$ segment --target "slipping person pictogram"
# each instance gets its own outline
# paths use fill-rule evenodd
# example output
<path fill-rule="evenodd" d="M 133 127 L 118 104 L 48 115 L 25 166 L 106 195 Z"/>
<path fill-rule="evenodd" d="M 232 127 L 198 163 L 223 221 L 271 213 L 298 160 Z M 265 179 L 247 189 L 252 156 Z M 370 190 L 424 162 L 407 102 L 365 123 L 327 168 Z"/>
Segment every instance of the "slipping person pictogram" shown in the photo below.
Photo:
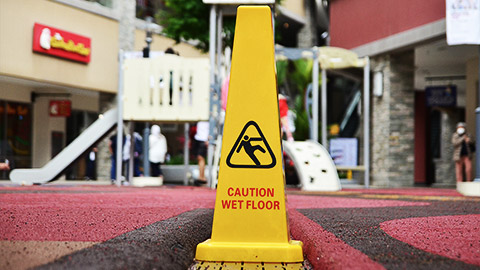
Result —
<path fill-rule="evenodd" d="M 226 162 L 229 167 L 234 168 L 271 168 L 275 166 L 276 160 L 271 149 L 258 124 L 254 121 L 249 121 L 244 127 L 237 139 L 228 156 Z"/>
<path fill-rule="evenodd" d="M 243 147 L 245 151 L 255 164 L 255 165 L 259 166 L 260 162 L 255 155 L 255 151 L 258 150 L 263 153 L 267 152 L 263 148 L 262 146 L 258 145 L 252 146 L 251 142 L 256 141 L 262 141 L 262 137 L 251 138 L 250 139 L 248 135 L 245 135 L 243 139 L 236 151 L 238 154 L 242 148 Z"/>

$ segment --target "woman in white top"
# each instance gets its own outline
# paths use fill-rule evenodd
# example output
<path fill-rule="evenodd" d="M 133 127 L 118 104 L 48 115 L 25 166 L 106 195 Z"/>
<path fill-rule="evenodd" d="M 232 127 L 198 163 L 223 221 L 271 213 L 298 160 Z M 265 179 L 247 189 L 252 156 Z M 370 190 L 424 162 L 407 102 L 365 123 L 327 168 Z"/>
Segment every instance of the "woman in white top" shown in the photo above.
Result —
<path fill-rule="evenodd" d="M 199 185 L 200 184 L 205 184 L 207 183 L 205 175 L 205 168 L 208 142 L 209 130 L 209 121 L 201 121 L 197 123 L 197 128 L 193 143 L 193 154 L 197 157 L 199 169 L 199 179 L 196 180 L 195 184 Z"/>
<path fill-rule="evenodd" d="M 149 137 L 149 158 L 151 169 L 151 176 L 157 176 L 164 177 L 161 169 L 160 164 L 164 162 L 167 151 L 167 144 L 165 136 L 161 132 L 161 128 L 157 125 L 153 125 L 151 129 L 151 133 Z"/>

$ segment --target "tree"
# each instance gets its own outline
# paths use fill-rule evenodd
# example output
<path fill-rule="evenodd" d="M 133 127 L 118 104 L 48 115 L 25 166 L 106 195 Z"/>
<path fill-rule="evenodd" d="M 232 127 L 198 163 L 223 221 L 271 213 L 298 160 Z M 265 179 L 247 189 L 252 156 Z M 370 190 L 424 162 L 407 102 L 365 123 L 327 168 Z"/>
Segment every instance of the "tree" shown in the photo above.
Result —
<path fill-rule="evenodd" d="M 208 51 L 209 45 L 209 14 L 210 7 L 202 2 L 201 0 L 165 0 L 165 10 L 160 10 L 155 16 L 157 20 L 164 28 L 162 33 L 180 43 L 181 39 L 188 40 L 194 40 L 198 41 L 196 47 L 204 51 Z M 224 44 L 231 47 L 233 44 L 233 37 L 235 21 L 235 18 L 225 17 L 223 25 L 223 34 Z"/>
<path fill-rule="evenodd" d="M 155 16 L 158 23 L 164 27 L 162 32 L 168 37 L 174 39 L 177 43 L 182 40 L 194 40 L 198 42 L 196 47 L 206 52 L 209 47 L 209 22 L 210 6 L 203 3 L 203 0 L 165 0 L 164 4 L 166 8 L 157 12 Z M 235 16 L 229 17 L 223 16 L 223 29 L 222 33 L 224 46 L 233 47 L 233 43 L 235 27 Z M 275 21 L 276 34 L 275 38 L 278 40 L 280 39 L 277 22 Z M 280 5 L 283 0 L 275 0 L 276 4 Z"/>

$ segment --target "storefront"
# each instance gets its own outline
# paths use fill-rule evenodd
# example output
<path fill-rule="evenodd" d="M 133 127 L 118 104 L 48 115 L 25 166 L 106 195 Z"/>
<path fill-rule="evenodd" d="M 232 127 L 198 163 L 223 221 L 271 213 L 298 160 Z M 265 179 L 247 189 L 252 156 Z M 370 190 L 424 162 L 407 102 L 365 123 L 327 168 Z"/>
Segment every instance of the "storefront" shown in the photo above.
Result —
<path fill-rule="evenodd" d="M 0 38 L 0 162 L 8 160 L 11 168 L 21 168 L 42 167 L 92 122 L 97 118 L 100 111 L 100 103 L 101 95 L 115 94 L 117 85 L 118 21 L 53 1 L 15 1 L 7 0 L 2 2 L 0 10 L 0 32 L 5 38 Z M 84 165 L 74 164 L 69 170 L 75 171 L 75 175 L 66 174 L 67 178 L 78 178 L 84 176 Z M 8 179 L 8 171 L 0 172 L 0 179 Z"/>
<path fill-rule="evenodd" d="M 30 167 L 32 163 L 31 157 L 32 147 L 32 134 L 31 130 L 32 124 L 32 116 L 30 104 L 24 103 L 4 101 L 0 100 L 0 139 L 1 143 L 0 147 L 0 161 L 7 163 L 12 167 Z M 5 179 L 8 177 L 7 172 L 3 171 L 0 175 L 1 179 Z"/>
<path fill-rule="evenodd" d="M 145 5 L 135 6 L 135 1 L 39 0 L 28 0 L 24 1 L 2 0 L 0 4 L 0 95 L 0 163 L 8 159 L 12 168 L 41 168 L 103 113 L 114 106 L 118 81 L 118 53 L 121 47 L 124 51 L 136 51 L 140 53 L 145 46 L 145 31 L 147 24 L 140 15 L 153 15 L 151 10 L 147 13 L 137 12 L 151 1 L 139 3 Z M 151 46 L 152 51 L 164 51 L 170 47 L 185 57 L 208 57 L 190 44 L 183 42 L 177 43 L 173 40 L 159 35 L 160 29 L 158 25 L 153 25 L 155 34 Z M 97 165 L 96 178 L 110 181 L 110 154 L 107 139 L 100 142 L 96 159 Z M 64 178 L 69 179 L 86 179 L 89 159 L 89 153 L 85 153 L 65 171 Z M 8 179 L 8 171 L 0 172 L 0 179 Z"/>
<path fill-rule="evenodd" d="M 371 2 L 363 0 L 347 0 L 343 1 L 331 1 L 330 10 L 331 27 L 330 31 L 331 45 L 346 48 L 354 51 L 360 56 L 369 56 L 371 60 L 371 68 L 373 80 L 372 107 L 371 181 L 373 186 L 384 186 L 388 187 L 421 185 L 450 186 L 455 185 L 455 172 L 452 157 L 453 147 L 451 140 L 457 122 L 466 121 L 469 131 L 474 137 L 475 129 L 475 109 L 478 105 L 478 47 L 470 45 L 448 46 L 446 40 L 446 8 L 444 0 Z"/>

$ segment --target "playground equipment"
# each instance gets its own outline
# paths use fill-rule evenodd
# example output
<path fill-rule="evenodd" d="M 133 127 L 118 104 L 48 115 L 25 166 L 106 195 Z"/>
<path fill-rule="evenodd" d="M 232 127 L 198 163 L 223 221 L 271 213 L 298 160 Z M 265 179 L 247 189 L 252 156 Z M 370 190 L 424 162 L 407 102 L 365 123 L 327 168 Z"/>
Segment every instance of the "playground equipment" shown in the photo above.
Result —
<path fill-rule="evenodd" d="M 311 132 L 313 141 L 318 141 L 319 89 L 318 90 L 319 80 L 319 68 L 321 68 L 321 103 L 321 121 L 322 125 L 321 129 L 322 133 L 321 144 L 327 148 L 327 94 L 326 73 L 328 69 L 359 68 L 363 68 L 364 73 L 363 84 L 363 146 L 363 166 L 357 166 L 353 168 L 348 168 L 349 170 L 364 171 L 364 183 L 365 187 L 369 188 L 369 171 L 370 165 L 369 161 L 370 129 L 370 94 L 369 90 L 370 86 L 370 63 L 368 57 L 360 58 L 353 52 L 345 49 L 333 47 L 316 47 L 304 49 L 276 47 L 276 54 L 277 60 L 284 60 L 288 59 L 293 60 L 304 58 L 309 59 L 313 59 L 312 80 L 312 107 Z"/>
<path fill-rule="evenodd" d="M 92 146 L 99 141 L 117 125 L 117 164 L 122 164 L 123 120 L 135 121 L 176 122 L 191 122 L 209 119 L 209 82 L 208 78 L 209 66 L 208 59 L 200 58 L 191 59 L 173 55 L 162 55 L 155 58 L 136 58 L 124 59 L 125 53 L 120 52 L 118 101 L 117 108 L 112 109 L 104 114 L 42 168 L 22 169 L 14 169 L 9 176 L 12 182 L 24 184 L 42 184 L 53 180 L 58 176 L 72 163 Z M 121 179 L 121 166 L 117 166 L 116 179 Z"/>
<path fill-rule="evenodd" d="M 54 179 L 58 176 L 73 162 L 93 145 L 101 139 L 106 134 L 111 131 L 117 122 L 116 118 L 118 113 L 117 109 L 111 109 L 104 114 L 83 132 L 71 143 L 42 168 L 24 169 L 14 169 L 10 174 L 10 178 L 12 182 L 26 185 L 46 183 Z"/>
<path fill-rule="evenodd" d="M 211 94 L 208 74 L 210 70 L 208 60 L 204 58 L 185 58 L 174 55 L 164 55 L 154 58 L 134 58 L 124 59 L 124 53 L 120 52 L 119 85 L 118 95 L 125 98 L 118 100 L 118 117 L 117 134 L 122 134 L 123 124 L 122 120 L 166 122 L 192 122 L 209 120 Z M 117 164 L 121 163 L 121 143 L 122 135 L 117 137 Z M 188 168 L 188 148 L 185 140 L 185 172 Z M 118 186 L 120 184 L 121 168 L 117 167 L 116 176 Z M 148 156 L 148 141 L 144 140 L 145 148 L 144 155 Z M 147 167 L 149 162 L 144 162 Z M 131 174 L 127 179 L 132 179 Z M 186 185 L 186 176 L 184 182 Z"/>
<path fill-rule="evenodd" d="M 295 142 L 283 141 L 284 150 L 292 159 L 299 178 L 302 190 L 309 191 L 336 191 L 341 190 L 341 186 L 336 167 L 331 158 L 327 150 L 320 144 L 314 141 L 297 141 Z"/>
<path fill-rule="evenodd" d="M 209 97 L 208 93 L 209 85 L 208 75 L 209 71 L 209 66 L 208 59 L 204 58 L 186 58 L 168 54 L 161 57 L 153 58 L 139 58 L 125 59 L 124 68 L 124 96 L 123 103 L 124 107 L 123 116 L 123 120 L 134 121 L 188 122 L 194 122 L 204 120 L 208 120 L 209 106 Z"/>

